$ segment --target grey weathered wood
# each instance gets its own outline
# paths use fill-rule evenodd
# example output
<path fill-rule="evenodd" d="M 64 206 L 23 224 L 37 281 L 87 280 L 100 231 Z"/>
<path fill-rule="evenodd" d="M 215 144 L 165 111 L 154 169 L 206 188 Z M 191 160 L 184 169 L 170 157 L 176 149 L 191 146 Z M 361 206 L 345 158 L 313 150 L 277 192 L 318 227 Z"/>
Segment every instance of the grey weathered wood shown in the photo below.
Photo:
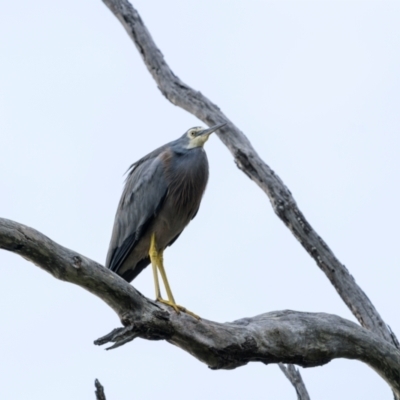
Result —
<path fill-rule="evenodd" d="M 293 385 L 295 389 L 297 394 L 298 400 L 310 400 L 310 397 L 300 374 L 299 370 L 295 368 L 295 366 L 291 364 L 285 365 L 281 363 L 278 363 L 279 367 L 284 374 L 292 384 Z"/>
<path fill-rule="evenodd" d="M 95 381 L 95 385 L 96 391 L 95 389 L 96 400 L 106 400 L 105 391 L 104 393 L 104 388 L 98 380 L 97 378 Z"/>
<path fill-rule="evenodd" d="M 275 212 L 290 230 L 328 278 L 344 302 L 362 325 L 399 347 L 397 338 L 390 330 L 368 297 L 358 285 L 347 269 L 336 257 L 328 246 L 312 227 L 299 209 L 292 194 L 282 181 L 266 163 L 260 158 L 245 135 L 225 116 L 219 108 L 201 93 L 193 89 L 183 82 L 174 74 L 165 61 L 163 55 L 156 45 L 138 13 L 127 0 L 102 0 L 120 21 L 135 44 L 144 62 L 163 95 L 175 105 L 179 106 L 197 117 L 208 125 L 212 125 L 217 123 L 228 122 L 228 126 L 217 133 L 222 142 L 226 145 L 231 152 L 238 167 L 264 191 L 269 198 Z"/>
<path fill-rule="evenodd" d="M 219 323 L 206 320 L 198 320 L 184 313 L 178 314 L 170 308 L 147 299 L 121 278 L 97 263 L 73 251 L 59 245 L 44 235 L 31 228 L 6 219 L 0 219 L 0 248 L 17 253 L 59 279 L 76 284 L 96 295 L 110 306 L 119 316 L 125 328 L 116 329 L 105 337 L 98 340 L 97 345 L 115 341 L 119 345 L 139 337 L 152 340 L 165 340 L 189 353 L 213 369 L 233 369 L 253 361 L 267 363 L 287 363 L 310 367 L 323 365 L 336 358 L 356 359 L 367 364 L 384 378 L 396 395 L 400 397 L 400 351 L 393 345 L 378 335 L 352 322 L 337 316 L 323 313 L 304 313 L 287 310 L 267 313 L 227 323 Z"/>
<path fill-rule="evenodd" d="M 363 327 L 367 328 L 394 344 L 398 343 L 370 300 L 358 285 L 347 269 L 336 257 L 328 246 L 312 227 L 299 209 L 292 194 L 279 177 L 259 156 L 248 139 L 224 114 L 219 108 L 200 92 L 193 89 L 178 78 L 168 66 L 137 11 L 127 0 L 102 0 L 122 24 L 136 46 L 145 64 L 161 92 L 169 101 L 191 113 L 208 125 L 227 122 L 229 124 L 216 133 L 231 152 L 238 167 L 266 193 L 276 214 L 290 230 L 328 278 L 342 299 Z"/>

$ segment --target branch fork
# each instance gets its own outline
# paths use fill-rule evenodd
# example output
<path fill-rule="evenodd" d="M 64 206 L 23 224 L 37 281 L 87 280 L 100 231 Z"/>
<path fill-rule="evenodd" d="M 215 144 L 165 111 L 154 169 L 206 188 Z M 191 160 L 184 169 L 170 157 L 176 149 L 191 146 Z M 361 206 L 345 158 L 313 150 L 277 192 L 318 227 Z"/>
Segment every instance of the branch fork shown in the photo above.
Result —
<path fill-rule="evenodd" d="M 233 369 L 251 362 L 277 363 L 296 389 L 299 399 L 305 400 L 310 399 L 298 371 L 291 364 L 286 367 L 282 363 L 296 364 L 305 367 L 323 365 L 335 358 L 357 359 L 369 365 L 390 385 L 397 399 L 400 399 L 400 356 L 399 343 L 395 335 L 385 323 L 367 296 L 357 284 L 347 269 L 337 258 L 300 211 L 291 193 L 279 177 L 258 155 L 247 138 L 222 112 L 218 107 L 198 91 L 185 84 L 172 72 L 137 12 L 127 0 L 102 0 L 122 24 L 132 39 L 161 92 L 169 101 L 193 114 L 208 125 L 227 122 L 227 126 L 219 131 L 218 136 L 231 152 L 238 167 L 266 193 L 276 214 L 288 228 L 325 274 L 359 322 L 361 326 L 337 316 L 323 313 L 302 313 L 288 310 L 272 312 L 223 324 L 202 319 L 198 320 L 184 313 L 178 314 L 166 306 L 148 299 L 121 278 L 97 263 L 71 250 L 64 248 L 36 230 L 6 219 L 0 219 L 0 248 L 16 253 L 37 265 L 58 279 L 79 285 L 104 301 L 117 313 L 124 327 L 116 329 L 95 341 L 96 345 L 113 344 L 109 349 L 119 347 L 137 338 L 152 340 L 164 340 L 186 351 L 213 369 Z M 103 388 L 96 380 L 97 398 L 105 399 Z"/>

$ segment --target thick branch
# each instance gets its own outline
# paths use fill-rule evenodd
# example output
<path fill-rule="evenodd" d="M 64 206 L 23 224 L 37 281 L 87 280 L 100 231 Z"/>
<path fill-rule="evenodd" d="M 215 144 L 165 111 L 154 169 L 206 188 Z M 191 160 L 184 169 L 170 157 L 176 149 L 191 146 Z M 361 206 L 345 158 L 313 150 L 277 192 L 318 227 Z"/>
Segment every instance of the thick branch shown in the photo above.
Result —
<path fill-rule="evenodd" d="M 140 309 L 144 312 L 152 310 L 148 300 L 137 291 L 133 286 L 128 284 L 121 278 L 99 264 L 79 254 L 61 246 L 36 230 L 9 220 L 0 218 L 0 248 L 13 252 L 32 262 L 58 279 L 79 285 L 105 301 L 123 320 L 125 310 Z"/>
<path fill-rule="evenodd" d="M 274 172 L 258 155 L 247 138 L 222 112 L 216 105 L 198 91 L 194 90 L 179 79 L 167 65 L 161 52 L 156 45 L 138 13 L 127 0 L 102 0 L 122 24 L 134 42 L 144 62 L 163 95 L 171 102 L 194 115 L 205 123 L 211 125 L 228 121 L 227 127 L 219 130 L 217 134 L 233 155 L 237 166 L 267 194 L 275 212 L 290 230 L 326 275 L 336 289 L 343 300 L 361 324 L 392 343 L 397 344 L 391 333 L 372 303 L 355 281 L 346 268 L 336 257 L 324 241 L 311 226 L 299 209 L 291 193 L 281 180 Z"/>
<path fill-rule="evenodd" d="M 98 296 L 117 312 L 125 326 L 98 340 L 97 345 L 112 341 L 119 345 L 139 337 L 152 340 L 166 340 L 186 351 L 213 369 L 232 369 L 254 361 L 266 363 L 289 363 L 309 367 L 322 365 L 336 358 L 357 359 L 367 364 L 377 371 L 388 383 L 396 394 L 400 397 L 400 351 L 379 336 L 351 322 L 337 316 L 320 313 L 303 313 L 291 311 L 278 311 L 223 324 L 205 320 L 198 320 L 184 313 L 177 314 L 169 308 L 151 301 L 144 297 L 128 283 L 110 271 L 93 261 L 61 246 L 35 230 L 6 219 L 0 219 L 0 248 L 11 251 L 29 260 L 59 279 L 76 284 Z"/>

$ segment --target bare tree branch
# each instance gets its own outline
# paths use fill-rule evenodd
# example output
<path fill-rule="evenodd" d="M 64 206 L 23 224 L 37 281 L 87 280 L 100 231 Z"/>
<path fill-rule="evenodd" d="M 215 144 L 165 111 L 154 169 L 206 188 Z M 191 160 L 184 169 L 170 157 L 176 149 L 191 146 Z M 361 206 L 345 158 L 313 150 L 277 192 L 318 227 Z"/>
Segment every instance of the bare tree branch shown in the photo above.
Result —
<path fill-rule="evenodd" d="M 56 243 L 36 230 L 6 219 L 0 219 L 0 248 L 16 253 L 35 264 L 59 279 L 76 284 L 96 295 L 108 304 L 119 316 L 125 328 L 116 329 L 108 335 L 98 340 L 96 344 L 111 342 L 120 345 L 138 337 L 153 340 L 164 340 L 184 350 L 213 369 L 233 369 L 253 361 L 268 363 L 289 363 L 309 367 L 325 364 L 335 358 L 356 359 L 365 363 L 375 370 L 390 386 L 396 395 L 400 397 L 400 351 L 386 340 L 368 330 L 338 316 L 321 313 L 302 313 L 287 310 L 272 312 L 223 324 L 205 320 L 198 320 L 184 313 L 178 314 L 170 308 L 147 299 L 120 277 L 93 261 Z"/>
<path fill-rule="evenodd" d="M 363 361 L 377 371 L 389 384 L 396 396 L 400 399 L 400 359 L 399 344 L 393 332 L 386 325 L 368 298 L 355 282 L 353 278 L 303 216 L 290 192 L 276 174 L 259 157 L 244 134 L 208 99 L 182 82 L 168 67 L 137 12 L 127 0 L 103 0 L 121 22 L 135 43 L 145 63 L 161 91 L 168 100 L 190 112 L 209 125 L 222 122 L 229 122 L 228 126 L 218 135 L 232 153 L 239 168 L 262 188 L 269 197 L 274 210 L 324 272 L 363 327 L 370 329 L 373 333 L 337 316 L 325 314 L 300 313 L 292 311 L 274 312 L 223 324 L 205 320 L 198 321 L 185 314 L 177 315 L 169 309 L 144 297 L 130 285 L 98 264 L 55 243 L 35 230 L 7 220 L 0 219 L 0 247 L 14 252 L 33 262 L 57 278 L 79 285 L 99 297 L 115 310 L 125 327 L 117 329 L 97 341 L 96 345 L 114 341 L 114 347 L 120 346 L 138 337 L 154 340 L 166 340 L 188 352 L 214 369 L 232 369 L 252 361 L 260 361 L 266 363 L 294 363 L 304 366 L 322 365 L 335 358 L 343 357 Z M 309 398 L 299 373 L 292 365 L 286 366 L 279 364 L 282 370 L 294 386 L 300 399 Z M 105 398 L 101 384 L 96 380 L 96 396 L 101 399 Z"/>
<path fill-rule="evenodd" d="M 247 138 L 222 112 L 218 107 L 202 94 L 188 86 L 175 75 L 166 63 L 162 54 L 156 45 L 138 13 L 127 0 L 102 0 L 120 21 L 135 44 L 144 62 L 163 95 L 171 102 L 191 113 L 207 124 L 211 125 L 224 122 L 229 122 L 228 126 L 217 133 L 221 140 L 231 152 L 238 167 L 264 191 L 268 196 L 275 212 L 295 236 L 325 274 L 336 289 L 339 295 L 355 316 L 361 325 L 380 335 L 398 347 L 398 342 L 393 332 L 389 330 L 387 326 L 372 303 L 350 274 L 346 267 L 338 260 L 328 246 L 312 227 L 299 209 L 292 194 L 282 181 L 274 172 L 258 155 Z"/>
<path fill-rule="evenodd" d="M 288 379 L 291 382 L 295 389 L 297 394 L 298 400 L 310 400 L 310 397 L 301 376 L 299 370 L 295 368 L 295 366 L 291 364 L 285 365 L 281 363 L 277 364 L 281 370 Z"/>
<path fill-rule="evenodd" d="M 106 400 L 106 397 L 104 392 L 104 388 L 98 380 L 97 378 L 95 381 L 95 383 L 96 391 L 95 389 L 96 400 Z"/>
<path fill-rule="evenodd" d="M 268 196 L 275 212 L 285 224 L 326 275 L 341 297 L 363 327 L 367 328 L 396 345 L 397 341 L 393 339 L 393 335 L 367 296 L 357 284 L 347 269 L 336 257 L 328 246 L 312 227 L 299 209 L 290 191 L 275 173 L 258 155 L 247 138 L 222 112 L 219 108 L 201 93 L 193 89 L 179 79 L 167 65 L 161 52 L 156 45 L 138 13 L 127 0 L 102 0 L 122 24 L 134 42 L 145 64 L 161 92 L 169 101 L 191 113 L 208 125 L 227 122 L 227 126 L 218 131 L 218 136 L 231 152 L 238 167 L 264 191 Z"/>

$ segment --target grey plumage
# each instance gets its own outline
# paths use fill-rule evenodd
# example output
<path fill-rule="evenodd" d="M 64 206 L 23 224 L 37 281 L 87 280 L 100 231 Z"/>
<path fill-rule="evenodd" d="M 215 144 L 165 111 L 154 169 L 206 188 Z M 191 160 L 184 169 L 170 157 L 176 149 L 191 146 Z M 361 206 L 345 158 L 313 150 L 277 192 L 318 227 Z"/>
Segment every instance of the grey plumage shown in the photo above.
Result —
<path fill-rule="evenodd" d="M 133 164 L 130 168 L 123 193 L 116 213 L 113 231 L 105 266 L 115 272 L 129 282 L 133 280 L 150 262 L 149 252 L 151 236 L 155 235 L 157 250 L 161 252 L 175 241 L 187 225 L 196 216 L 208 179 L 208 162 L 203 146 L 209 135 L 225 124 L 220 124 L 209 129 L 197 128 L 191 128 L 180 138 L 160 147 Z"/>

